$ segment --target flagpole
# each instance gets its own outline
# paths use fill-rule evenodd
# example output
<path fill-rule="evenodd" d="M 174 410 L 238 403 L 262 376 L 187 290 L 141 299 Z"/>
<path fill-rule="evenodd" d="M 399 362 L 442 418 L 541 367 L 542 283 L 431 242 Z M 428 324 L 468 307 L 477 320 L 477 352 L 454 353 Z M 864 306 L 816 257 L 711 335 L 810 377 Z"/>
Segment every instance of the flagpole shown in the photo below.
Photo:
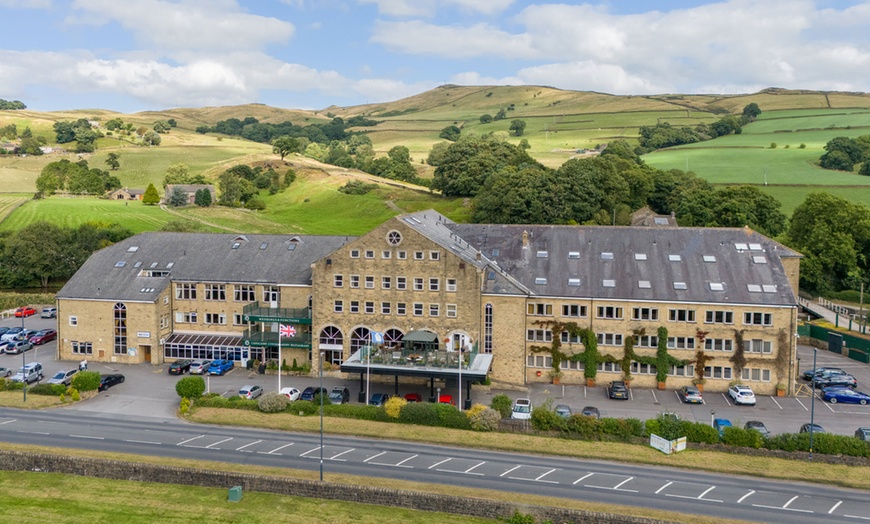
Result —
<path fill-rule="evenodd" d="M 370 369 L 371 349 L 372 345 L 369 345 L 366 351 L 367 355 L 367 365 L 366 370 L 367 368 L 366 379 L 366 405 L 370 404 L 369 403 L 370 395 Z"/>
<path fill-rule="evenodd" d="M 282 356 L 282 348 L 281 343 L 283 336 L 281 332 L 281 326 L 279 322 L 279 333 L 278 354 L 278 392 L 282 391 L 281 390 L 281 377 L 283 365 Z"/>

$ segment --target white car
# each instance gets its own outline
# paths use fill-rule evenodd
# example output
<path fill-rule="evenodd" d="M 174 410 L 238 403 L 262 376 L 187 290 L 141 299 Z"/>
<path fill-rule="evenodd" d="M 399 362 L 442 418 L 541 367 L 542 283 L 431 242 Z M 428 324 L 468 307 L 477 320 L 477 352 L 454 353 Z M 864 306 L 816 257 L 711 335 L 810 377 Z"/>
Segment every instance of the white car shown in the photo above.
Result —
<path fill-rule="evenodd" d="M 289 400 L 293 401 L 298 400 L 301 392 L 297 388 L 291 387 L 284 387 L 278 392 L 282 395 L 285 395 Z"/>
<path fill-rule="evenodd" d="M 739 385 L 734 385 L 729 388 L 728 392 L 736 405 L 756 405 L 756 399 L 752 390 L 749 386 Z"/>
<path fill-rule="evenodd" d="M 211 363 L 211 360 L 196 360 L 191 363 L 189 370 L 189 374 L 194 375 L 202 375 L 208 373 L 208 369 Z"/>
<path fill-rule="evenodd" d="M 511 415 L 511 419 L 528 420 L 531 418 L 532 406 L 530 399 L 524 398 L 517 398 L 514 403 Z"/>
<path fill-rule="evenodd" d="M 60 384 L 70 386 L 72 378 L 76 373 L 80 370 L 76 368 L 66 371 L 59 371 L 51 378 L 46 382 L 49 384 Z"/>

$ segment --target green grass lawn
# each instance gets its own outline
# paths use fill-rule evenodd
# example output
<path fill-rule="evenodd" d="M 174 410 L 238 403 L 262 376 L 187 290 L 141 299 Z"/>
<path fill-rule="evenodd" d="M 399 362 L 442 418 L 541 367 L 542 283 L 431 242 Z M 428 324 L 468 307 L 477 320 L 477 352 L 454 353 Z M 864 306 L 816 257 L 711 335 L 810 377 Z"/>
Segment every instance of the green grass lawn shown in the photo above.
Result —
<path fill-rule="evenodd" d="M 20 206 L 0 223 L 0 230 L 11 231 L 18 230 L 34 222 L 45 221 L 66 228 L 73 228 L 90 221 L 101 221 L 117 223 L 137 233 L 159 229 L 168 222 L 177 218 L 155 206 L 146 206 L 139 202 L 130 202 L 128 206 L 122 201 L 102 199 L 94 197 L 51 197 L 41 200 L 31 200 Z"/>

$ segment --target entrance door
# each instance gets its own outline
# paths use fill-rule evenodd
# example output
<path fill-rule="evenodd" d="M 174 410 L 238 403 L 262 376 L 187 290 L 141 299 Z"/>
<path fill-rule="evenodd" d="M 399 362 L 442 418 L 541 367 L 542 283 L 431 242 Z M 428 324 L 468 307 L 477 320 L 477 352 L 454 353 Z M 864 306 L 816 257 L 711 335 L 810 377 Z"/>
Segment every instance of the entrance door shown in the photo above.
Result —
<path fill-rule="evenodd" d="M 144 362 L 151 362 L 151 345 L 140 345 L 140 348 L 143 354 Z"/>

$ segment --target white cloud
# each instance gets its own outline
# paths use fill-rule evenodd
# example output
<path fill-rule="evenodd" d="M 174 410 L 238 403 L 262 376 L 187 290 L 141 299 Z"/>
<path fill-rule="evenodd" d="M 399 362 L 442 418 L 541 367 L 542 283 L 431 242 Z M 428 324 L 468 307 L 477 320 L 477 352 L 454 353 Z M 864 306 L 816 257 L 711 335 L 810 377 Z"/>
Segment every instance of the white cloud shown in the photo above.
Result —
<path fill-rule="evenodd" d="M 137 0 L 133 2 L 119 2 L 115 0 L 74 0 L 73 9 L 81 13 L 68 17 L 68 23 L 92 24 L 100 25 L 115 21 L 134 35 L 137 40 L 150 46 L 170 52 L 174 50 L 194 50 L 216 52 L 243 49 L 262 49 L 266 44 L 285 43 L 293 36 L 295 28 L 291 23 L 273 18 L 249 14 L 242 11 L 234 0 L 185 0 L 175 3 L 164 0 Z"/>
<path fill-rule="evenodd" d="M 513 4 L 515 0 L 357 0 L 362 4 L 376 4 L 379 14 L 395 17 L 433 17 L 438 10 L 447 7 L 457 7 L 462 11 L 470 13 L 479 13 L 485 15 L 494 15 L 503 11 Z"/>
<path fill-rule="evenodd" d="M 533 56 L 529 35 L 513 35 L 491 25 L 482 23 L 467 27 L 439 26 L 414 20 L 403 22 L 377 22 L 371 41 L 400 52 L 421 55 L 431 55 L 449 58 L 467 58 L 491 55 L 514 58 L 529 58 Z"/>

